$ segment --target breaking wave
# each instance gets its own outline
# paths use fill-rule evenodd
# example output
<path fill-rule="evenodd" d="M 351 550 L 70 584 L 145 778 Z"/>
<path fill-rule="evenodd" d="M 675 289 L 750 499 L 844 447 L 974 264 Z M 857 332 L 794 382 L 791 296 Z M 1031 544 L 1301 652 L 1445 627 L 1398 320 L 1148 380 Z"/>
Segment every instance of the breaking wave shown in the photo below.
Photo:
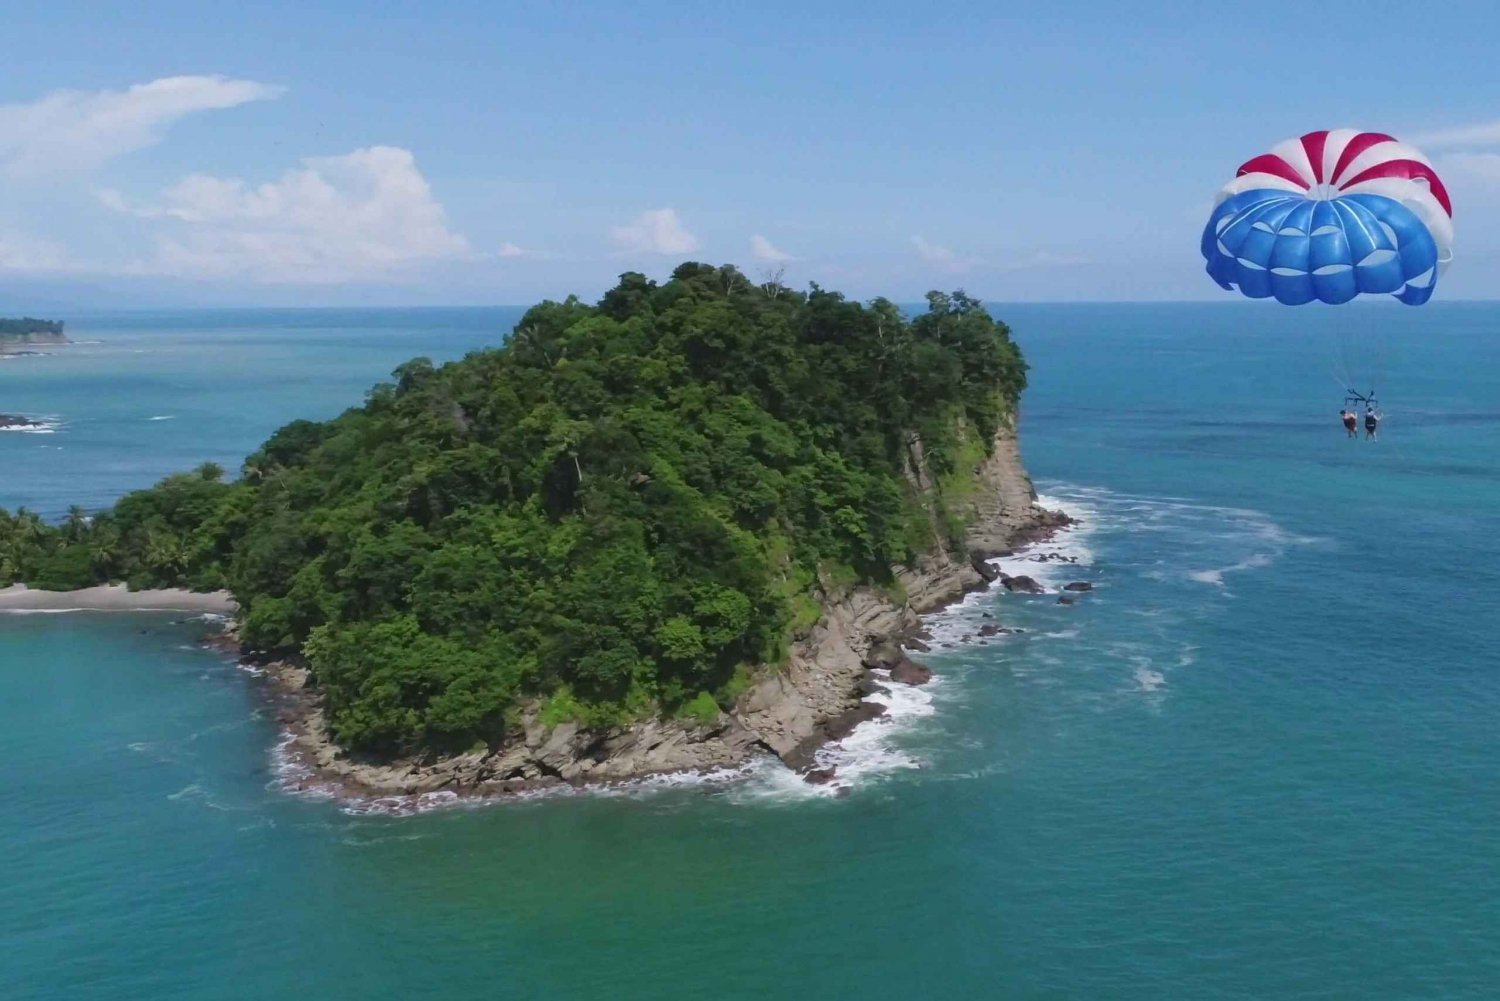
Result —
<path fill-rule="evenodd" d="M 1290 548 L 1318 541 L 1286 531 L 1267 514 L 1247 509 L 1198 504 L 1187 498 L 1134 496 L 1095 488 L 1055 485 L 1039 499 L 1044 506 L 1070 514 L 1075 523 L 1052 537 L 991 562 L 1003 575 L 1031 577 L 1042 590 L 1040 594 L 1011 593 L 998 582 L 927 618 L 935 678 L 921 687 L 892 682 L 885 672 L 874 672 L 883 689 L 866 698 L 885 707 L 884 715 L 860 724 L 850 735 L 817 751 L 812 768 L 833 770 L 832 781 L 813 785 L 768 754 L 743 765 L 707 773 L 655 776 L 611 785 L 547 788 L 497 796 L 464 795 L 449 791 L 349 799 L 294 756 L 289 733 L 273 752 L 274 788 L 302 797 L 337 800 L 346 814 L 397 816 L 573 796 L 649 797 L 694 791 L 740 805 L 770 805 L 838 798 L 909 772 L 925 771 L 938 780 L 988 773 L 991 767 L 969 761 L 951 775 L 943 767 L 955 740 L 932 725 L 933 719 L 964 705 L 994 671 L 970 669 L 974 664 L 1003 659 L 1012 675 L 1053 690 L 1068 684 L 1069 670 L 1103 670 L 1113 690 L 1159 710 L 1170 694 L 1173 673 L 1194 666 L 1199 649 L 1175 635 L 1183 614 L 1181 589 L 1204 583 L 1225 594 L 1231 577 L 1271 567 Z M 1089 607 L 1104 602 L 1129 604 L 1107 622 L 1089 614 Z"/>

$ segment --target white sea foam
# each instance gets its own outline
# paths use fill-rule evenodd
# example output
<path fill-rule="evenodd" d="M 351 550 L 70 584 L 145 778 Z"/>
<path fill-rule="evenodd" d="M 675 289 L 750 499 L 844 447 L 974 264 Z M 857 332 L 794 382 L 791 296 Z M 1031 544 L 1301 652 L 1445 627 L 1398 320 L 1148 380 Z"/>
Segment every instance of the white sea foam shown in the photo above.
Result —
<path fill-rule="evenodd" d="M 175 419 L 175 415 L 160 415 L 147 418 L 147 420 L 151 422 L 166 421 Z"/>
<path fill-rule="evenodd" d="M 1137 663 L 1133 673 L 1133 677 L 1138 687 L 1145 692 L 1155 692 L 1166 685 L 1166 679 L 1164 675 L 1151 667 L 1151 661 L 1147 658 L 1137 658 Z"/>
<path fill-rule="evenodd" d="M 1127 527 L 1131 533 L 1159 533 L 1171 536 L 1170 553 L 1163 557 L 1173 563 L 1142 574 L 1156 580 L 1185 579 L 1222 589 L 1226 587 L 1226 576 L 1270 567 L 1292 547 L 1315 544 L 1322 540 L 1289 531 L 1266 513 L 1251 509 L 1196 503 L 1189 499 L 1173 497 L 1152 498 L 1108 493 L 1093 488 L 1056 487 L 1058 500 L 1088 505 L 1092 510 L 1096 527 Z"/>
<path fill-rule="evenodd" d="M 10 433 L 48 435 L 57 433 L 61 426 L 60 422 L 54 419 L 38 418 L 34 424 L 12 424 L 0 425 L 0 433 Z"/>
<path fill-rule="evenodd" d="M 322 779 L 293 749 L 296 736 L 287 730 L 271 751 L 273 778 L 268 787 L 299 797 L 317 800 L 339 799 L 341 812 L 355 816 L 408 816 L 437 811 L 531 802 L 540 799 L 579 795 L 612 798 L 652 797 L 667 792 L 695 789 L 726 794 L 732 802 L 770 804 L 832 797 L 893 772 L 923 767 L 920 760 L 900 748 L 897 740 L 914 722 L 934 714 L 933 690 L 947 682 L 937 677 L 922 688 L 891 682 L 885 672 L 876 672 L 877 679 L 888 686 L 888 693 L 876 693 L 867 700 L 885 705 L 887 714 L 859 725 L 844 739 L 818 750 L 813 767 L 835 769 L 835 778 L 828 784 L 811 784 L 770 755 L 759 756 L 740 766 L 704 772 L 663 774 L 617 783 L 575 787 L 562 785 L 507 794 L 466 796 L 449 791 L 404 795 L 348 797 L 335 784 Z"/>
<path fill-rule="evenodd" d="M 165 797 L 170 801 L 193 803 L 221 812 L 239 812 L 253 809 L 249 806 L 235 806 L 229 805 L 215 798 L 207 789 L 195 782 Z"/>
<path fill-rule="evenodd" d="M 865 701 L 881 704 L 887 709 L 884 715 L 861 723 L 847 736 L 818 750 L 814 758 L 814 769 L 834 769 L 834 777 L 830 782 L 816 785 L 783 768 L 761 772 L 736 792 L 736 798 L 752 801 L 758 799 L 780 800 L 831 797 L 868 784 L 896 772 L 923 768 L 923 762 L 902 747 L 900 738 L 911 731 L 917 722 L 935 714 L 934 697 L 947 681 L 937 676 L 923 686 L 912 686 L 891 681 L 887 672 L 875 670 L 874 677 L 888 690 L 870 695 Z"/>
<path fill-rule="evenodd" d="M 1055 533 L 1049 539 L 1026 546 L 1009 556 L 989 560 L 990 564 L 1007 576 L 1029 576 L 1053 595 L 1067 583 L 1090 578 L 1095 559 L 1089 540 L 1096 530 L 1096 511 L 1086 503 L 1043 494 L 1039 502 L 1046 508 L 1063 511 L 1074 519 L 1074 524 Z M 938 648 L 966 647 L 972 644 L 987 645 L 1003 643 L 1011 633 L 1007 631 L 981 639 L 980 632 L 987 625 L 1001 625 L 1006 601 L 1028 601 L 1027 594 L 1007 592 L 997 583 L 988 588 L 970 593 L 960 601 L 925 618 L 925 624 Z M 1037 596 L 1034 600 L 1054 600 Z"/>

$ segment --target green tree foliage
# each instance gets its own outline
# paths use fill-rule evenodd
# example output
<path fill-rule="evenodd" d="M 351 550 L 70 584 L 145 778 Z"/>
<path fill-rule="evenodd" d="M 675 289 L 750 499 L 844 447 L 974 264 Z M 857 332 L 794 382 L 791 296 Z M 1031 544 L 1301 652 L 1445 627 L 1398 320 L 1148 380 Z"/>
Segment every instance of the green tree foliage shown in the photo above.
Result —
<path fill-rule="evenodd" d="M 747 667 L 779 658 L 793 630 L 804 629 L 814 580 L 890 582 L 890 569 L 930 547 L 933 497 L 920 497 L 908 478 L 917 436 L 935 482 L 960 479 L 1010 415 L 1025 384 L 1025 366 L 1006 329 L 963 292 L 928 295 L 928 311 L 910 321 L 888 300 L 860 304 L 814 286 L 806 293 L 750 282 L 734 268 L 688 263 L 662 285 L 630 272 L 597 304 L 545 302 L 528 311 L 507 344 L 441 367 L 417 358 L 334 421 L 290 423 L 247 458 L 235 483 L 209 465 L 124 497 L 111 511 L 49 527 L 27 511 L 0 515 L 0 578 L 59 588 L 118 579 L 136 586 L 229 587 L 241 605 L 243 641 L 265 655 L 303 655 L 324 694 L 334 733 L 346 746 L 381 755 L 500 741 L 523 699 L 545 698 L 547 719 L 570 715 L 605 724 L 653 710 L 711 720 L 713 699 L 743 690 Z"/>
<path fill-rule="evenodd" d="M 0 339 L 8 337 L 20 337 L 38 334 L 63 335 L 64 325 L 61 321 L 50 321 L 28 317 L 21 318 L 0 318 Z"/>

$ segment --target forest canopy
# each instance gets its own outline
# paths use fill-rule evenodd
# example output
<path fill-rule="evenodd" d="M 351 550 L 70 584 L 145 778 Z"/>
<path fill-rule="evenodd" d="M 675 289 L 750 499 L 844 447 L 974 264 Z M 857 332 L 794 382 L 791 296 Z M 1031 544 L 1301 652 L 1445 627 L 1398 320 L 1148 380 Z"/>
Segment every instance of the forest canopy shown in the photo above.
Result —
<path fill-rule="evenodd" d="M 25 336 L 37 334 L 60 335 L 64 332 L 64 324 L 59 321 L 50 321 L 27 317 L 21 318 L 0 318 L 0 338 Z"/>
<path fill-rule="evenodd" d="M 323 693 L 335 737 L 348 748 L 385 755 L 501 742 L 524 704 L 543 702 L 543 718 L 614 722 L 656 712 L 708 714 L 733 699 L 754 666 L 778 662 L 794 634 L 816 620 L 818 590 L 860 581 L 891 585 L 890 568 L 933 548 L 935 531 L 960 547 L 962 511 L 916 491 L 907 476 L 916 437 L 935 482 L 971 475 L 1014 410 L 1027 370 L 1006 328 L 963 292 L 928 294 L 926 311 L 910 319 L 890 301 L 852 302 L 836 292 L 754 283 L 733 268 L 688 262 L 660 284 L 632 271 L 592 306 L 574 297 L 530 308 L 505 344 L 438 367 L 422 357 L 403 364 L 360 405 L 327 422 L 293 421 L 269 437 L 231 481 L 213 464 L 172 476 L 92 516 L 78 508 L 55 526 L 28 512 L 0 513 L 0 581 L 63 589 L 115 580 L 141 587 L 229 588 L 241 606 L 241 641 L 264 657 L 302 656 Z"/>

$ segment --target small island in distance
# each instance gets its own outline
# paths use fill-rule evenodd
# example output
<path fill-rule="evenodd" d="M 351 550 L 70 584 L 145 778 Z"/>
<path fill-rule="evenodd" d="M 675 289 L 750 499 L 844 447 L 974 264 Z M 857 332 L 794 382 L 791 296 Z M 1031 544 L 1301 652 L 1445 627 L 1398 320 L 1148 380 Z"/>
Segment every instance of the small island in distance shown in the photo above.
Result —
<path fill-rule="evenodd" d="M 20 318 L 0 318 L 0 353 L 13 352 L 19 348 L 37 345 L 51 345 L 68 343 L 64 333 L 64 323 L 60 321 L 53 321 L 27 317 Z"/>

